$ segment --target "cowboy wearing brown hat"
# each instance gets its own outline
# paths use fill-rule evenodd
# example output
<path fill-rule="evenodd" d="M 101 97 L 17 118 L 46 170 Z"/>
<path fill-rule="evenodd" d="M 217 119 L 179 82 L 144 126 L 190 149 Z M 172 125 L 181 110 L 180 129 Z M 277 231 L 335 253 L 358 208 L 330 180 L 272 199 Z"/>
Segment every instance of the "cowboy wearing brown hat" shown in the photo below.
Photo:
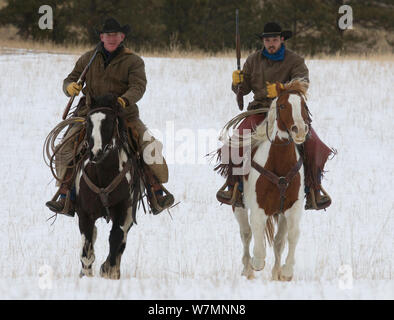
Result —
<path fill-rule="evenodd" d="M 309 73 L 303 58 L 294 52 L 286 48 L 284 41 L 292 36 L 292 31 L 283 31 L 279 24 L 274 22 L 265 24 L 263 33 L 258 35 L 263 44 L 263 49 L 255 52 L 247 58 L 242 70 L 234 71 L 232 77 L 232 89 L 237 95 L 237 99 L 240 109 L 243 110 L 243 96 L 253 92 L 254 96 L 246 109 L 253 110 L 266 107 L 270 107 L 271 103 L 277 95 L 275 82 L 283 84 L 297 78 L 303 78 L 309 82 Z M 321 185 L 321 181 L 324 165 L 333 150 L 326 146 L 318 137 L 315 131 L 311 128 L 311 136 L 303 145 L 306 190 L 307 196 L 306 209 L 325 209 L 331 204 L 331 199 Z M 237 206 L 243 206 L 242 199 L 242 177 L 229 174 L 227 178 L 227 186 L 220 189 L 217 193 L 217 198 L 220 202 Z M 238 126 L 240 136 L 244 130 L 252 130 L 265 119 L 265 114 L 248 115 Z M 237 181 L 240 188 L 233 188 Z M 241 148 L 238 153 L 242 156 Z M 219 164 L 218 169 L 224 164 Z M 233 168 L 236 164 L 230 164 Z"/>
<path fill-rule="evenodd" d="M 128 127 L 142 154 L 147 146 L 154 142 L 154 149 L 160 156 L 155 155 L 155 159 L 161 159 L 160 163 L 154 162 L 148 165 L 144 169 L 149 185 L 148 195 L 151 199 L 152 211 L 155 215 L 173 204 L 174 198 L 161 184 L 168 182 L 168 168 L 164 159 L 161 155 L 162 151 L 162 144 L 153 137 L 147 138 L 147 128 L 140 118 L 137 103 L 142 97 L 146 89 L 147 84 L 144 61 L 140 57 L 124 46 L 123 41 L 131 28 L 127 25 L 121 26 L 115 18 L 110 18 L 105 21 L 101 30 L 96 30 L 100 37 L 101 42 L 98 47 L 98 53 L 90 66 L 86 75 L 84 88 L 76 82 L 93 55 L 95 50 L 91 50 L 80 57 L 72 71 L 63 82 L 63 91 L 68 96 L 78 95 L 82 89 L 84 95 L 79 101 L 76 111 L 76 116 L 85 116 L 89 111 L 92 97 L 112 93 L 118 95 L 118 103 L 123 107 L 123 116 Z M 67 155 L 73 152 L 73 142 L 63 149 L 55 161 L 57 176 L 66 182 L 57 184 L 60 186 L 60 198 L 56 201 L 50 201 L 45 204 L 54 212 L 74 216 L 74 210 L 73 205 L 65 211 L 66 195 L 71 193 L 71 200 L 76 197 L 73 188 L 73 181 L 69 178 L 73 171 L 66 167 L 70 164 L 60 159 L 67 159 Z M 63 140 L 81 129 L 81 125 L 74 124 L 67 132 Z"/>

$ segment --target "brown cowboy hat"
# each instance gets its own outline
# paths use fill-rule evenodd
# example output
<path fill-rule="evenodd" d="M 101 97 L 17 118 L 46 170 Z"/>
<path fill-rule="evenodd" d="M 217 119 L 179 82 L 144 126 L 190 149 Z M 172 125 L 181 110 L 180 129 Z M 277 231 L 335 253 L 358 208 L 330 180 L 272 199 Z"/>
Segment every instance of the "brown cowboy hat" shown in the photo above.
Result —
<path fill-rule="evenodd" d="M 287 30 L 283 31 L 282 30 L 281 26 L 278 23 L 274 22 L 269 22 L 265 24 L 263 32 L 257 36 L 261 39 L 265 38 L 266 37 L 275 37 L 277 36 L 284 37 L 284 40 L 290 39 L 292 35 L 292 31 Z"/>
<path fill-rule="evenodd" d="M 105 33 L 123 32 L 126 36 L 128 34 L 130 30 L 130 26 L 128 24 L 123 26 L 121 26 L 119 22 L 114 18 L 109 18 L 105 20 L 101 29 L 102 30 L 96 29 L 96 31 L 98 34 Z"/>

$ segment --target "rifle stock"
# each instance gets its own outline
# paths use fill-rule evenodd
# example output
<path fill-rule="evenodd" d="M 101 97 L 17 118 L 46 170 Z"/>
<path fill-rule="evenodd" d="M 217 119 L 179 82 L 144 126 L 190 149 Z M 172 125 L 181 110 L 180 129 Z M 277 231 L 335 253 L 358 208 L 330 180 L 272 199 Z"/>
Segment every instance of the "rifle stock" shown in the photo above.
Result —
<path fill-rule="evenodd" d="M 239 13 L 237 8 L 236 11 L 236 50 L 237 66 L 237 70 L 240 70 L 240 61 L 241 57 L 240 42 L 239 24 Z"/>
<path fill-rule="evenodd" d="M 99 43 L 96 47 L 96 49 L 93 55 L 84 69 L 77 81 L 77 84 L 83 84 L 86 74 L 87 73 L 89 68 L 92 63 L 98 52 L 99 46 L 100 45 Z M 63 113 L 62 119 L 65 120 L 69 112 L 74 100 L 76 95 L 72 95 L 74 96 L 71 96 L 67 105 Z"/>
<path fill-rule="evenodd" d="M 240 10 L 236 9 L 236 50 L 237 66 L 237 70 L 241 70 L 240 62 L 241 56 L 241 46 L 240 41 L 239 22 L 239 11 Z M 238 85 L 237 92 L 237 103 L 240 110 L 242 111 L 244 106 L 242 93 L 240 89 L 240 85 Z"/>

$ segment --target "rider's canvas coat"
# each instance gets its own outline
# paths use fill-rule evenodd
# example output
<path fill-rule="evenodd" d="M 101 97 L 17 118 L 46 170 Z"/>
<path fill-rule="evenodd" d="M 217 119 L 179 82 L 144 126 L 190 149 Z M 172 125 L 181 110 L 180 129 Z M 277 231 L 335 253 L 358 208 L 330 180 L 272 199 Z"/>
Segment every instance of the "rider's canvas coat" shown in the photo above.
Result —
<path fill-rule="evenodd" d="M 138 108 L 136 104 L 142 97 L 146 89 L 147 80 L 146 78 L 144 61 L 140 57 L 133 53 L 130 49 L 123 47 L 117 55 L 116 55 L 105 68 L 104 61 L 104 55 L 101 50 L 95 58 L 88 71 L 86 77 L 86 85 L 82 91 L 86 96 L 86 105 L 90 106 L 91 97 L 98 96 L 110 93 L 126 98 L 129 104 L 126 108 L 125 115 L 127 119 L 137 118 L 139 114 Z M 85 67 L 88 63 L 94 52 L 93 50 L 87 52 L 79 58 L 73 70 L 63 82 L 63 90 L 67 96 L 69 96 L 66 90 L 67 86 L 72 82 L 76 82 Z"/>
<path fill-rule="evenodd" d="M 151 140 L 144 137 L 147 128 L 139 117 L 139 111 L 136 103 L 141 99 L 146 89 L 147 82 L 144 62 L 142 58 L 135 54 L 129 49 L 122 46 L 110 62 L 105 65 L 105 54 L 102 47 L 90 66 L 86 75 L 85 86 L 82 91 L 86 97 L 86 101 L 81 100 L 78 106 L 77 115 L 80 116 L 86 115 L 91 104 L 91 97 L 95 97 L 111 93 L 121 97 L 127 99 L 128 103 L 122 116 L 126 120 L 126 124 L 132 131 L 142 153 L 149 144 L 154 143 L 157 145 L 156 152 L 162 152 L 162 143 L 151 136 Z M 64 79 L 63 86 L 64 93 L 69 96 L 66 90 L 67 86 L 72 82 L 76 82 L 91 58 L 95 50 L 92 50 L 87 52 L 80 57 L 71 73 Z M 168 180 L 168 169 L 163 157 L 163 162 L 149 164 L 149 166 L 161 183 L 166 183 Z M 61 170 L 60 176 L 65 173 L 66 167 L 58 165 L 56 169 Z M 63 152 L 67 154 L 73 150 L 73 146 L 71 144 L 68 148 L 64 148 Z"/>
<path fill-rule="evenodd" d="M 308 69 L 302 57 L 290 50 L 286 48 L 284 58 L 282 61 L 273 61 L 262 55 L 262 50 L 257 51 L 248 57 L 243 67 L 244 82 L 241 85 L 241 89 L 244 95 L 248 94 L 252 91 L 254 94 L 254 100 L 248 105 L 248 110 L 256 109 L 260 107 L 269 107 L 273 99 L 267 98 L 266 82 L 277 82 L 286 83 L 295 78 L 304 78 L 309 81 L 309 74 Z M 237 88 L 233 87 L 235 93 Z"/>

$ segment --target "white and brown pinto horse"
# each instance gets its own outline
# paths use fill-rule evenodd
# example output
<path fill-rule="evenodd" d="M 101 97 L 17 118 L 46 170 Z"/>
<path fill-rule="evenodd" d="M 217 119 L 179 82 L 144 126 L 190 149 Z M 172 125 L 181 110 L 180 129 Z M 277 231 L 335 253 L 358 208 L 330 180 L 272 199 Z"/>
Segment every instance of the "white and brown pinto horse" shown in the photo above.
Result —
<path fill-rule="evenodd" d="M 277 83 L 278 96 L 272 103 L 267 117 L 263 123 L 258 126 L 252 137 L 257 142 L 252 150 L 251 168 L 249 174 L 243 177 L 244 199 L 245 208 L 235 207 L 234 213 L 240 227 L 240 232 L 243 245 L 243 256 L 242 260 L 244 267 L 242 274 L 249 279 L 254 277 L 253 271 L 261 271 L 265 267 L 266 249 L 265 233 L 274 248 L 275 262 L 272 272 L 272 280 L 291 281 L 295 262 L 295 251 L 300 232 L 299 225 L 303 210 L 304 194 L 304 175 L 303 160 L 296 146 L 303 143 L 307 137 L 310 121 L 309 114 L 305 101 L 305 95 L 308 83 L 298 80 L 286 84 L 282 89 Z M 281 256 L 285 245 L 286 235 L 288 242 L 288 254 L 284 265 L 281 265 Z M 252 236 L 254 240 L 253 257 L 250 256 L 249 247 Z M 277 233 L 274 238 L 274 231 L 273 219 L 278 223 Z M 248 209 L 250 209 L 250 222 L 248 218 Z"/>

